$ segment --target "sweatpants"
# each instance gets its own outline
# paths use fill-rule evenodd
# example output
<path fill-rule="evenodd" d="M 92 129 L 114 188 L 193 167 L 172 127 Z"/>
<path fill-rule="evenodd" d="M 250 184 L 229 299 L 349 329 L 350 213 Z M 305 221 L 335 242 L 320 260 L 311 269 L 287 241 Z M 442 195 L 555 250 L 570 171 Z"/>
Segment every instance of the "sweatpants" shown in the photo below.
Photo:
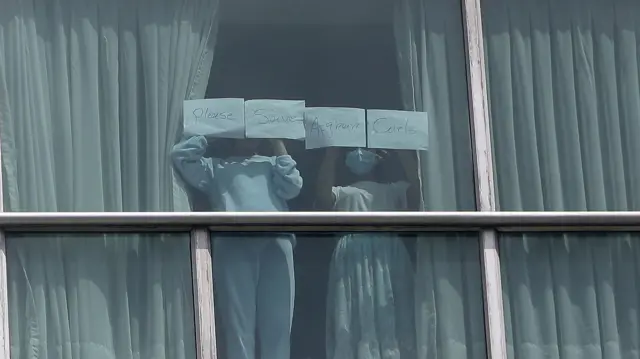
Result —
<path fill-rule="evenodd" d="M 249 236 L 240 239 L 236 236 L 232 239 L 215 239 L 213 246 L 213 267 L 216 307 L 220 309 L 220 317 L 224 332 L 227 353 L 221 358 L 230 359 L 290 359 L 290 337 L 294 305 L 295 287 L 293 256 L 293 248 L 291 238 L 260 238 Z M 256 357 L 256 333 L 258 337 L 260 354 Z"/>

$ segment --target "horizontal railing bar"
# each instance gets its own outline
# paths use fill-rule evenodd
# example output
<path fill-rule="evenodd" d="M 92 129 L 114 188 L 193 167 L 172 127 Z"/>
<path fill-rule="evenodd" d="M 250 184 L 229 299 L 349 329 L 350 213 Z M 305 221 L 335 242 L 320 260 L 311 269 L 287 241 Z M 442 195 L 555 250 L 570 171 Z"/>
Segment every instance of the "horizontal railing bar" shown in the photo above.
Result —
<path fill-rule="evenodd" d="M 465 227 L 415 226 L 380 226 L 362 225 L 342 226 L 302 225 L 237 225 L 233 226 L 219 225 L 208 228 L 214 233 L 222 233 L 229 234 L 241 232 L 245 233 L 268 232 L 291 232 L 299 234 L 312 233 L 339 233 L 344 232 L 355 233 L 362 232 L 366 233 L 375 232 L 412 233 L 468 232 L 468 233 L 479 232 L 480 228 Z M 127 225 L 123 226 L 101 225 L 7 225 L 5 231 L 7 233 L 78 233 L 117 233 L 124 234 L 129 233 L 133 234 L 154 233 L 186 233 L 197 226 L 149 226 Z"/>
<path fill-rule="evenodd" d="M 215 231 L 258 231 L 262 230 L 329 231 L 362 230 L 432 231 L 435 229 L 453 231 L 473 231 L 488 228 L 513 231 L 522 228 L 533 231 L 539 230 L 546 231 L 577 229 L 591 230 L 613 228 L 622 229 L 626 228 L 633 229 L 640 227 L 640 212 L 83 212 L 6 212 L 0 214 L 0 228 L 9 231 L 23 231 L 61 230 L 65 228 L 76 231 L 90 230 L 119 231 L 127 231 L 136 230 L 158 232 L 165 231 L 185 231 L 197 226 L 206 226 Z"/>

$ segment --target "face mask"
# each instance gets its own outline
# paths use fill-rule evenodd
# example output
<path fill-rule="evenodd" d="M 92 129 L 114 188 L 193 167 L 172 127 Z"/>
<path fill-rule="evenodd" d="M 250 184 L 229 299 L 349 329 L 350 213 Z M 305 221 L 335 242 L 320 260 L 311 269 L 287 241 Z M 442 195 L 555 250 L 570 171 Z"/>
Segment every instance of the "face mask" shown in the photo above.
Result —
<path fill-rule="evenodd" d="M 346 156 L 345 163 L 347 166 L 354 174 L 359 175 L 363 175 L 369 173 L 374 168 L 378 161 L 378 156 L 373 152 L 359 148 L 349 152 Z"/>

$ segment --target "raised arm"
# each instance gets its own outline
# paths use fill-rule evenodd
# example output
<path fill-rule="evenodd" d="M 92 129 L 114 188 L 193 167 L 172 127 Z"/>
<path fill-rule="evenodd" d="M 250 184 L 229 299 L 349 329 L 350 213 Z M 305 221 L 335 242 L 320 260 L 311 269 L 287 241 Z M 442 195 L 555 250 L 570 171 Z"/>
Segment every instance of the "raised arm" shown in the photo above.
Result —
<path fill-rule="evenodd" d="M 208 145 L 207 139 L 204 136 L 198 135 L 183 138 L 183 140 L 174 146 L 171 152 L 171 156 L 174 167 L 188 184 L 200 190 L 205 191 L 211 184 L 213 180 L 213 170 L 212 159 L 203 157 Z"/>
<path fill-rule="evenodd" d="M 286 148 L 282 140 L 276 139 L 275 140 L 271 140 L 271 142 L 275 156 L 274 165 L 274 181 L 276 188 L 276 194 L 280 197 L 286 200 L 292 199 L 298 196 L 301 190 L 303 184 L 303 180 L 296 166 L 297 164 L 290 155 L 288 155 Z"/>
<path fill-rule="evenodd" d="M 330 147 L 325 150 L 325 155 L 318 170 L 316 189 L 316 207 L 321 210 L 330 210 L 334 208 L 336 199 L 333 191 L 333 187 L 335 183 L 335 170 L 336 164 L 339 154 L 339 149 L 334 147 Z"/>
<path fill-rule="evenodd" d="M 421 198 L 422 194 L 421 191 L 418 171 L 419 171 L 417 158 L 418 154 L 416 151 L 406 150 L 398 150 L 398 155 L 404 170 L 407 180 L 409 183 L 409 187 L 407 191 L 407 202 L 409 210 L 417 211 L 421 210 L 422 203 Z"/>

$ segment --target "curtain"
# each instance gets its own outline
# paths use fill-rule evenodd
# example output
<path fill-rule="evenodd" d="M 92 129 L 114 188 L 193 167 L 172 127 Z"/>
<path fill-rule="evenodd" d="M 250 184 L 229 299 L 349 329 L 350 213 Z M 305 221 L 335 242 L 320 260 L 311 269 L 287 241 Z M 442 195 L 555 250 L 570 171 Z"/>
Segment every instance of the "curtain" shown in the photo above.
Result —
<path fill-rule="evenodd" d="M 429 118 L 429 150 L 419 153 L 424 210 L 449 211 L 462 210 L 471 211 L 475 210 L 469 118 L 461 2 L 444 0 L 399 0 L 396 6 L 394 22 L 398 62 L 404 106 L 406 110 L 427 111 Z M 446 358 L 486 358 L 479 254 L 480 250 L 477 236 L 461 234 L 422 235 L 417 242 L 416 299 L 416 332 L 419 359 Z"/>
<path fill-rule="evenodd" d="M 207 83 L 215 37 L 218 0 L 3 0 L 0 13 L 0 128 L 5 209 L 12 211 L 167 211 L 188 208 L 185 195 L 177 190 L 168 155 L 181 127 L 182 100 L 202 97 Z M 195 348 L 188 236 L 85 235 L 10 235 L 7 246 L 12 358 L 193 358 Z"/>
<path fill-rule="evenodd" d="M 497 192 L 501 209 L 513 211 L 610 210 L 638 210 L 640 206 L 640 164 L 635 157 L 640 151 L 640 94 L 638 44 L 639 37 L 640 3 L 630 0 L 567 0 L 545 1 L 511 0 L 484 0 L 482 4 L 494 151 L 496 163 Z M 638 356 L 640 333 L 638 327 L 637 272 L 639 243 L 637 237 L 626 235 L 556 235 L 511 235 L 501 238 L 500 247 L 503 269 L 504 298 L 509 354 L 511 358 L 626 358 Z"/>

